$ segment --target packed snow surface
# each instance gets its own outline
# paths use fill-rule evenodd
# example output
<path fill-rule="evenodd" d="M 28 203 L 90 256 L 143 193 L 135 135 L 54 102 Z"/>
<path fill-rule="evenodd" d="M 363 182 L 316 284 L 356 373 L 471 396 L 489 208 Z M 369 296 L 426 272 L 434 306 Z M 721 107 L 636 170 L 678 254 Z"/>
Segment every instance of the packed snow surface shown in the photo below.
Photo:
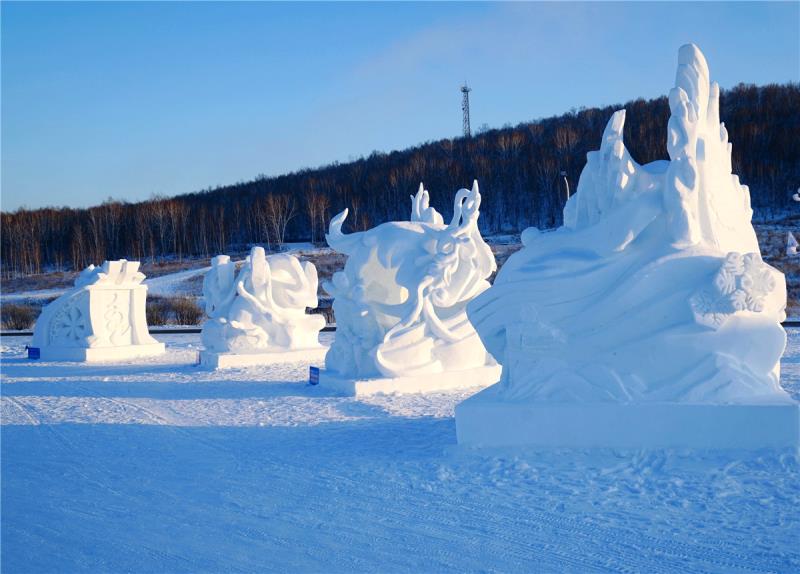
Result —
<path fill-rule="evenodd" d="M 468 451 L 455 448 L 454 406 L 473 391 L 420 395 L 340 397 L 306 383 L 308 363 L 217 372 L 195 368 L 199 335 L 158 336 L 169 345 L 167 355 L 112 365 L 29 362 L 22 358 L 28 338 L 2 338 L 2 572 L 240 572 L 244 571 L 387 572 L 576 572 L 617 571 L 791 572 L 800 570 L 800 468 L 797 453 L 726 453 L 678 451 Z M 794 398 L 800 398 L 800 329 L 789 329 L 789 345 L 782 362 L 782 384 Z M 333 334 L 322 333 L 322 342 L 329 345 Z"/>

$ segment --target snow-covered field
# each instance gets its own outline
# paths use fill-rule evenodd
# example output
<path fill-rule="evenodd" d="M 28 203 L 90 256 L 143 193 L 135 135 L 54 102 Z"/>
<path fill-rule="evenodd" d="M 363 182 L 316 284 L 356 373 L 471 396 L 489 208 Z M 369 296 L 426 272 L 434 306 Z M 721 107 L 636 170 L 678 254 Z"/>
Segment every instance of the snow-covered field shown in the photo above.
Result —
<path fill-rule="evenodd" d="M 185 295 L 196 295 L 202 283 L 198 282 L 196 286 L 190 281 L 200 275 L 204 274 L 210 267 L 205 266 L 197 268 L 186 270 L 146 279 L 144 283 L 148 285 L 148 294 L 162 296 Z M 4 303 L 10 303 L 28 300 L 45 299 L 51 299 L 59 296 L 68 291 L 67 287 L 28 290 L 15 292 L 3 292 L 0 296 L 0 300 Z"/>
<path fill-rule="evenodd" d="M 800 466 L 797 453 L 579 452 L 466 452 L 455 447 L 454 405 L 470 392 L 401 397 L 341 398 L 305 384 L 307 364 L 212 373 L 194 367 L 198 335 L 159 336 L 169 345 L 167 356 L 124 366 L 49 364 L 22 359 L 25 338 L 2 338 L 2 572 L 200 572 L 204 571 L 425 572 L 597 572 L 800 572 Z M 800 329 L 793 329 L 783 363 L 784 385 L 800 399 Z"/>

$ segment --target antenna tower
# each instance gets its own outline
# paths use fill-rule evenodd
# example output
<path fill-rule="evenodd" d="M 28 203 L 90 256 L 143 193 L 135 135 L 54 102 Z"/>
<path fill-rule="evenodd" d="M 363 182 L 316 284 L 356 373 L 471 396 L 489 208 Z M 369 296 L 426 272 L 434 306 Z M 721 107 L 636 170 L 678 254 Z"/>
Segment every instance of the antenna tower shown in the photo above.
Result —
<path fill-rule="evenodd" d="M 463 95 L 462 100 L 463 122 L 463 135 L 468 138 L 471 137 L 469 102 L 469 92 L 471 91 L 466 82 L 462 85 L 460 89 Z"/>

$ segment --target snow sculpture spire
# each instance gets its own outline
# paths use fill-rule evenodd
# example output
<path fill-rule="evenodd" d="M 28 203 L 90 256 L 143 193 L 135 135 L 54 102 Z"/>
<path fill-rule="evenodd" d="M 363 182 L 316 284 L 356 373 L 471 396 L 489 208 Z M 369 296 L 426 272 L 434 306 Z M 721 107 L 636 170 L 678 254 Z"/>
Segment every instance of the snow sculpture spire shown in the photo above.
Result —
<path fill-rule="evenodd" d="M 673 240 L 679 247 L 704 242 L 726 251 L 752 252 L 758 250 L 757 240 L 750 224 L 752 214 L 748 187 L 740 184 L 737 176 L 732 174 L 731 154 L 732 149 L 725 126 L 719 122 L 719 85 L 715 82 L 710 84 L 708 67 L 705 58 L 697 46 L 690 44 L 680 47 L 675 86 L 669 93 L 671 115 L 668 125 L 668 152 L 671 159 L 664 189 L 664 203 L 670 210 L 670 229 Z"/>
<path fill-rule="evenodd" d="M 429 205 L 430 201 L 429 192 L 424 188 L 424 184 L 421 182 L 417 194 L 411 197 L 412 205 L 412 209 L 410 221 L 415 222 L 423 222 L 435 224 L 442 224 L 443 220 L 440 214 L 434 208 Z"/>

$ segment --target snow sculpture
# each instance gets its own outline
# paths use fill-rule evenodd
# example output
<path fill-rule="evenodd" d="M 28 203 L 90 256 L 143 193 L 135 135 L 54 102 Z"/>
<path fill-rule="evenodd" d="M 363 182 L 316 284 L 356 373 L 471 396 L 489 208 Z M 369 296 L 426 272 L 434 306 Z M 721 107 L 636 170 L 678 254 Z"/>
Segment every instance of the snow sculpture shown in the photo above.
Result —
<path fill-rule="evenodd" d="M 798 242 L 794 235 L 790 232 L 787 232 L 787 239 L 786 256 L 794 256 L 798 255 Z"/>
<path fill-rule="evenodd" d="M 731 144 L 718 116 L 718 85 L 710 84 L 706 59 L 694 44 L 680 48 L 676 85 L 669 95 L 668 160 L 638 165 L 623 145 L 624 110 L 615 112 L 608 123 L 598 151 L 590 152 L 576 192 L 564 207 L 564 227 L 545 235 L 531 229 L 523 233 L 523 249 L 509 258 L 492 287 L 468 305 L 468 314 L 485 345 L 503 366 L 501 382 L 460 404 L 456 410 L 458 441 L 470 445 L 503 445 L 643 447 L 749 447 L 797 445 L 800 428 L 797 405 L 779 385 L 780 359 L 787 339 L 780 322 L 785 318 L 786 290 L 783 274 L 763 262 L 751 221 L 749 191 L 731 171 Z"/>
<path fill-rule="evenodd" d="M 348 393 L 367 394 L 382 392 L 406 393 L 491 384 L 499 374 L 499 368 L 487 352 L 466 316 L 465 305 L 490 286 L 486 279 L 497 269 L 494 256 L 477 229 L 481 197 L 476 180 L 471 190 L 461 189 L 456 193 L 453 218 L 445 225 L 442 217 L 429 203 L 429 192 L 421 185 L 413 199 L 410 222 L 387 222 L 368 231 L 344 235 L 341 230 L 348 211 L 344 211 L 332 219 L 327 240 L 331 247 L 349 256 L 344 270 L 335 274 L 325 289 L 335 297 L 333 307 L 337 322 L 336 339 L 325 359 L 326 372 L 321 373 L 320 382 Z"/>
<path fill-rule="evenodd" d="M 31 346 L 38 349 L 43 360 L 59 360 L 99 362 L 162 354 L 166 347 L 149 335 L 146 319 L 146 302 L 147 286 L 142 283 L 146 276 L 139 271 L 139 262 L 122 260 L 105 261 L 101 267 L 91 265 L 81 272 L 72 288 L 45 307 L 36 323 Z"/>
<path fill-rule="evenodd" d="M 325 325 L 324 316 L 306 314 L 306 308 L 316 308 L 318 303 L 317 296 L 318 279 L 315 266 L 309 261 L 301 263 L 294 255 L 278 254 L 267 257 L 263 248 L 256 246 L 251 251 L 237 277 L 234 263 L 227 254 L 213 257 L 211 268 L 204 277 L 203 292 L 208 319 L 204 325 L 201 338 L 206 349 L 201 352 L 201 364 L 214 368 L 267 364 L 271 363 L 321 359 L 328 349 L 319 343 L 319 332 Z"/>

